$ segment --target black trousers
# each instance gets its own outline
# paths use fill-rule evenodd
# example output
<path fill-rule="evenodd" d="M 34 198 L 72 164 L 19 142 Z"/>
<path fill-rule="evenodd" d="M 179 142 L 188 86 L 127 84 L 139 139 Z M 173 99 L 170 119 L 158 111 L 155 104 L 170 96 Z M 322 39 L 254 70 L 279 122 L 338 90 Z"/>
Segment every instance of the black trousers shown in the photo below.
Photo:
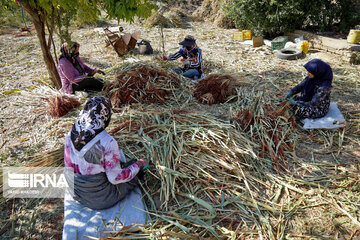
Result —
<path fill-rule="evenodd" d="M 102 91 L 102 89 L 104 86 L 104 81 L 101 79 L 99 78 L 89 77 L 84 78 L 81 82 L 75 83 L 72 84 L 73 92 L 78 91 L 87 91 L 85 92 L 92 91 Z"/>

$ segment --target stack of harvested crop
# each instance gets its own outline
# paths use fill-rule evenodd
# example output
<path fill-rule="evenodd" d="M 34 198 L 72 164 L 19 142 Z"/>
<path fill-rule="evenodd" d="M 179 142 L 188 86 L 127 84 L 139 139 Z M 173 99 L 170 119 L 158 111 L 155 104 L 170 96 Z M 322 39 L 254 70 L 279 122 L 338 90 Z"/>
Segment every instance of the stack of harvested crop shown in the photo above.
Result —
<path fill-rule="evenodd" d="M 264 158 L 266 153 L 269 154 L 274 164 L 278 170 L 286 170 L 286 158 L 285 151 L 290 152 L 294 151 L 293 144 L 291 144 L 288 138 L 291 132 L 291 130 L 296 124 L 294 116 L 290 112 L 290 102 L 283 102 L 278 106 L 269 104 L 265 104 L 252 109 L 242 109 L 235 114 L 234 119 L 242 130 L 249 133 L 252 139 L 259 139 L 261 146 L 261 150 L 259 154 L 260 157 Z M 283 161 L 280 164 L 278 160 Z"/>
<path fill-rule="evenodd" d="M 210 22 L 219 27 L 224 28 L 231 28 L 235 27 L 234 22 L 230 17 L 228 17 L 224 10 L 224 6 L 225 6 L 232 1 L 226 0 L 204 0 L 201 4 L 193 13 L 193 17 L 202 19 L 203 20 Z"/>
<path fill-rule="evenodd" d="M 145 25 L 150 28 L 156 26 L 161 26 L 165 28 L 169 28 L 174 26 L 173 25 L 172 22 L 159 11 L 153 10 L 151 16 L 145 20 Z"/>
<path fill-rule="evenodd" d="M 163 103 L 165 99 L 171 92 L 174 86 L 178 86 L 180 82 L 176 76 L 160 68 L 142 63 L 135 64 L 126 66 L 116 77 L 115 81 L 112 82 L 105 86 L 105 92 L 110 98 L 113 106 L 117 108 L 124 104 L 130 104 L 135 102 L 148 103 Z"/>
<path fill-rule="evenodd" d="M 193 94 L 198 101 L 202 103 L 206 103 L 210 105 L 217 103 L 223 103 L 227 101 L 229 97 L 236 94 L 236 90 L 237 80 L 233 77 L 229 75 L 212 74 L 204 79 L 199 81 Z"/>
<path fill-rule="evenodd" d="M 61 94 L 58 94 L 45 99 L 48 103 L 48 104 L 46 108 L 49 113 L 52 117 L 58 118 L 63 116 L 73 109 L 81 105 L 81 103 L 78 99 L 74 97 Z"/>
<path fill-rule="evenodd" d="M 164 13 L 164 16 L 168 19 L 169 19 L 173 27 L 177 28 L 181 28 L 185 27 L 185 25 L 184 18 L 187 17 L 185 12 L 181 9 L 175 8 L 170 8 L 170 10 Z"/>

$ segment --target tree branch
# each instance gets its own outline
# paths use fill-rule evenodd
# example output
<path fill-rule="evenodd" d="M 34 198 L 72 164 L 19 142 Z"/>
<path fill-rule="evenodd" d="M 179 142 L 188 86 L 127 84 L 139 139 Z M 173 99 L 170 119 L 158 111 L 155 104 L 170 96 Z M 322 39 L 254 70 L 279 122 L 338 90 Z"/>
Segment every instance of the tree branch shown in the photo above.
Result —
<path fill-rule="evenodd" d="M 46 19 L 46 25 L 49 33 L 48 42 L 48 49 L 50 52 L 51 46 L 52 38 L 54 30 L 54 20 L 55 12 L 53 7 L 52 6 L 52 11 L 50 20 L 51 20 L 50 26 L 49 27 L 48 18 L 44 18 Z"/>
<path fill-rule="evenodd" d="M 51 44 L 53 47 L 53 49 L 55 57 L 56 64 L 58 64 L 57 56 L 56 51 L 56 47 L 54 42 L 53 35 L 55 28 L 55 12 L 53 7 L 52 6 L 52 11 L 50 21 L 51 19 L 50 26 L 49 25 L 47 19 L 46 21 L 46 25 L 48 29 L 49 34 L 47 48 L 48 46 L 49 53 L 51 50 Z"/>

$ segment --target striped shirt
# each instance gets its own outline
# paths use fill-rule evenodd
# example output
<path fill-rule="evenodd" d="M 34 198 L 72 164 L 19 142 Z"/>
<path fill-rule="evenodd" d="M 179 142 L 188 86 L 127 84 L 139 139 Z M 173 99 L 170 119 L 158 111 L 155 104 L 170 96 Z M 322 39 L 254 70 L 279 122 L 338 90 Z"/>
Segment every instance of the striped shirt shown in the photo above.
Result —
<path fill-rule="evenodd" d="M 182 57 L 189 60 L 189 63 L 186 67 L 185 65 L 185 69 L 194 69 L 198 70 L 201 75 L 203 71 L 202 64 L 202 50 L 197 46 L 196 46 L 191 50 L 189 51 L 183 46 L 177 53 L 170 55 L 167 58 L 170 60 L 175 60 L 179 58 L 180 57 Z"/>

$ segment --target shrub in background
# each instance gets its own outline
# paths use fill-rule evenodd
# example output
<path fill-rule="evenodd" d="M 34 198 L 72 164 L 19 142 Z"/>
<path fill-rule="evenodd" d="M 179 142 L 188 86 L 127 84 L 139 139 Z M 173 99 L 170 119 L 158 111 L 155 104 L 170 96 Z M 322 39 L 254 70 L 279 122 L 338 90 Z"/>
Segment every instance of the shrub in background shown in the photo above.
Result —
<path fill-rule="evenodd" d="M 234 21 L 237 28 L 242 29 L 250 29 L 257 35 L 262 35 L 266 37 L 272 37 L 282 33 L 292 31 L 298 28 L 301 28 L 304 17 L 306 13 L 303 10 L 303 4 L 304 0 L 261 0 L 257 1 L 249 0 L 234 0 L 225 7 L 227 13 Z"/>
<path fill-rule="evenodd" d="M 301 0 L 261 0 L 257 1 L 249 0 L 234 0 L 225 7 L 227 13 L 234 21 L 237 28 L 242 29 L 251 29 L 255 34 L 259 34 L 268 37 L 272 37 L 298 29 L 309 29 L 317 31 L 340 31 L 346 34 L 349 29 L 360 23 L 360 17 L 359 8 L 356 8 L 356 1 L 352 0 L 319 0 L 315 1 Z"/>
<path fill-rule="evenodd" d="M 317 31 L 339 31 L 347 34 L 350 29 L 355 27 L 355 25 L 360 24 L 360 1 L 356 0 L 318 0 L 308 4 L 304 5 L 304 9 L 307 8 L 306 10 L 308 14 L 305 19 L 305 24 L 307 28 Z"/>

